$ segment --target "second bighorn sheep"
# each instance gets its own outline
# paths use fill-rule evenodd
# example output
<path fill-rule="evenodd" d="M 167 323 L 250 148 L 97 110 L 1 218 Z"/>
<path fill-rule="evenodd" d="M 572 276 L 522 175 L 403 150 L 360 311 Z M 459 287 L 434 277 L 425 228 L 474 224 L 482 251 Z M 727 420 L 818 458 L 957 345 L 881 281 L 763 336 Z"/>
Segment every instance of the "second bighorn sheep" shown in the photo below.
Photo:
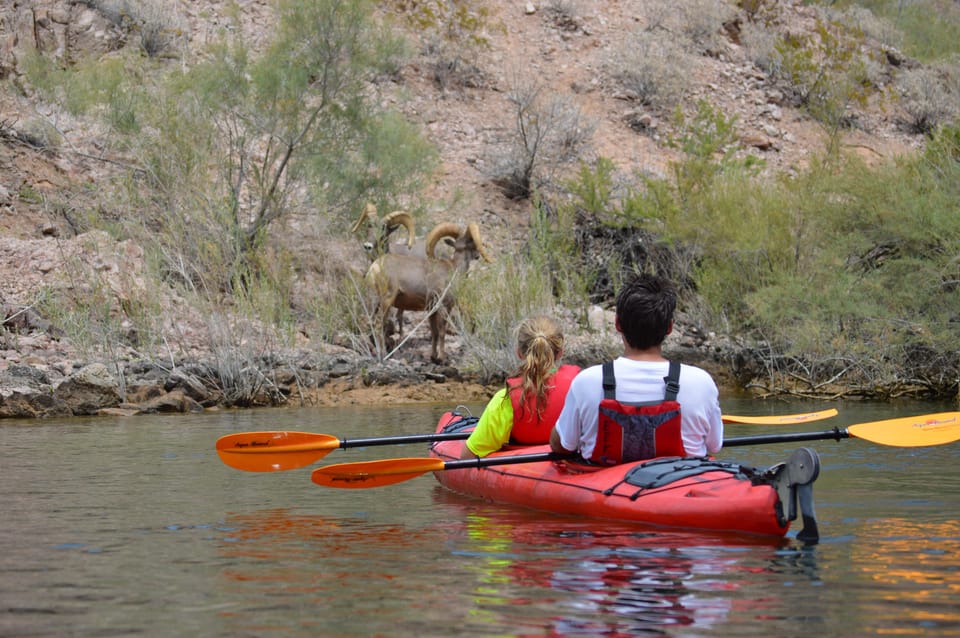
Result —
<path fill-rule="evenodd" d="M 412 216 L 408 213 L 400 210 L 394 211 L 384 216 L 382 220 L 378 218 L 376 206 L 368 202 L 351 228 L 351 232 L 356 235 L 364 234 L 365 238 L 362 245 L 371 262 L 381 256 L 390 252 L 398 254 L 414 254 L 425 255 L 424 241 L 415 239 L 415 228 Z M 405 228 L 407 232 L 407 240 L 403 243 L 390 242 L 390 236 L 401 227 Z M 396 312 L 396 328 L 398 336 L 402 339 L 403 325 L 403 311 L 399 309 Z"/>
<path fill-rule="evenodd" d="M 409 213 L 398 210 L 385 215 L 382 220 L 378 219 L 376 207 L 371 203 L 367 203 L 356 221 L 351 228 L 352 234 L 360 234 L 365 227 L 363 247 L 372 260 L 388 252 L 414 252 L 415 232 L 413 219 Z M 402 226 L 407 230 L 407 243 L 395 244 L 391 249 L 390 240 L 390 235 Z"/>
<path fill-rule="evenodd" d="M 445 346 L 446 318 L 455 303 L 454 292 L 450 290 L 454 275 L 466 272 L 471 261 L 481 258 L 488 262 L 492 261 L 483 245 L 478 225 L 470 222 L 465 229 L 453 223 L 440 223 L 426 237 L 425 256 L 386 253 L 376 259 L 367 271 L 366 282 L 377 294 L 377 312 L 375 316 L 380 319 L 385 341 L 388 337 L 388 314 L 391 306 L 400 310 L 427 311 L 431 335 L 431 360 L 437 363 L 446 361 Z M 437 243 L 444 237 L 453 237 L 453 255 L 448 258 L 434 258 L 434 250 Z"/>

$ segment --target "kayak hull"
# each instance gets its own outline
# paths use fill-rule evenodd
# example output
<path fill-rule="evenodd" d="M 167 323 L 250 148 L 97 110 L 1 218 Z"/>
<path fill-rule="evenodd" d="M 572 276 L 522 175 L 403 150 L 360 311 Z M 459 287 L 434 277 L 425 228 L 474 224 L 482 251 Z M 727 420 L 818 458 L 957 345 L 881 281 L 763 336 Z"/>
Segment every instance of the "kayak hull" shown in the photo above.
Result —
<path fill-rule="evenodd" d="M 785 536 L 790 522 L 783 520 L 783 508 L 776 488 L 758 478 L 760 471 L 735 464 L 714 462 L 704 459 L 678 459 L 672 458 L 630 463 L 609 467 L 586 466 L 550 461 L 468 468 L 434 472 L 436 479 L 450 490 L 489 501 L 571 516 L 638 522 L 658 527 L 738 532 L 769 536 Z M 463 441 L 454 440 L 433 443 L 430 454 L 447 462 L 459 458 Z M 448 412 L 439 419 L 438 432 L 473 426 L 475 419 Z M 495 452 L 491 457 L 548 452 L 549 446 L 540 445 Z M 670 469 L 695 466 L 694 474 L 671 479 Z"/>

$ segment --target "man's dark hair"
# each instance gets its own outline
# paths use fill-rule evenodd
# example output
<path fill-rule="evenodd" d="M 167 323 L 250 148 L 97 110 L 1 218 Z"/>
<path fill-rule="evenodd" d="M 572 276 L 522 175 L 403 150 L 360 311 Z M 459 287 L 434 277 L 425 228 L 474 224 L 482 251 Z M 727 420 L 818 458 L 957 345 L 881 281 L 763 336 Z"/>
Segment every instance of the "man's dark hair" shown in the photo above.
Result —
<path fill-rule="evenodd" d="M 633 348 L 643 350 L 659 345 L 664 341 L 670 329 L 677 301 L 677 292 L 672 282 L 665 278 L 650 274 L 642 274 L 627 283 L 617 296 L 616 310 L 621 330 L 628 344 Z"/>

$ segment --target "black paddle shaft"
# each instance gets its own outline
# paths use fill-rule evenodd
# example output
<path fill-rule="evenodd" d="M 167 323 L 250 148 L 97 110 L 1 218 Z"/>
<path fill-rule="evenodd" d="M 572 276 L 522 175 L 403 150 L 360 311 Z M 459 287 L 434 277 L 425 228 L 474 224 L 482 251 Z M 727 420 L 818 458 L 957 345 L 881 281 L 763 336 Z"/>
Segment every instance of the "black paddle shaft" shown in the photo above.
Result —
<path fill-rule="evenodd" d="M 725 439 L 723 443 L 723 447 L 731 447 L 763 444 L 786 443 L 804 441 L 833 439 L 838 441 L 844 438 L 851 438 L 849 432 L 845 429 L 834 428 L 834 429 L 822 432 L 793 433 L 761 435 L 737 437 Z"/>
<path fill-rule="evenodd" d="M 349 439 L 341 439 L 339 447 L 342 448 L 372 446 L 398 444 L 454 440 L 463 440 L 469 437 L 470 432 L 452 432 L 450 433 L 440 433 L 369 438 Z"/>

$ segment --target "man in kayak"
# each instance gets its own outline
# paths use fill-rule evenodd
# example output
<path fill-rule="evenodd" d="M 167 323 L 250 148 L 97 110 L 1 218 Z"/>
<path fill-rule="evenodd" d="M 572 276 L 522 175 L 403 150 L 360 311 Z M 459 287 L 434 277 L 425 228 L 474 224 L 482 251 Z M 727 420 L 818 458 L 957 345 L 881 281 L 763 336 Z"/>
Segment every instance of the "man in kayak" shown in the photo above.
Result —
<path fill-rule="evenodd" d="M 463 446 L 461 458 L 483 457 L 498 450 L 509 442 L 528 445 L 547 443 L 553 426 L 564 404 L 564 398 L 571 382 L 580 369 L 573 365 L 558 365 L 563 352 L 564 337 L 558 323 L 550 317 L 534 316 L 523 321 L 517 329 L 517 354 L 521 362 L 514 376 L 506 380 L 505 387 L 497 391 L 486 406 L 475 428 Z"/>
<path fill-rule="evenodd" d="M 716 385 L 709 373 L 697 367 L 670 362 L 662 356 L 662 343 L 672 329 L 677 293 L 673 283 L 662 277 L 644 274 L 627 283 L 617 297 L 615 326 L 623 341 L 624 352 L 616 360 L 584 369 L 572 383 L 563 409 L 550 437 L 551 449 L 557 453 L 577 454 L 590 463 L 609 465 L 659 456 L 704 456 L 718 452 L 722 446 L 723 426 Z"/>

